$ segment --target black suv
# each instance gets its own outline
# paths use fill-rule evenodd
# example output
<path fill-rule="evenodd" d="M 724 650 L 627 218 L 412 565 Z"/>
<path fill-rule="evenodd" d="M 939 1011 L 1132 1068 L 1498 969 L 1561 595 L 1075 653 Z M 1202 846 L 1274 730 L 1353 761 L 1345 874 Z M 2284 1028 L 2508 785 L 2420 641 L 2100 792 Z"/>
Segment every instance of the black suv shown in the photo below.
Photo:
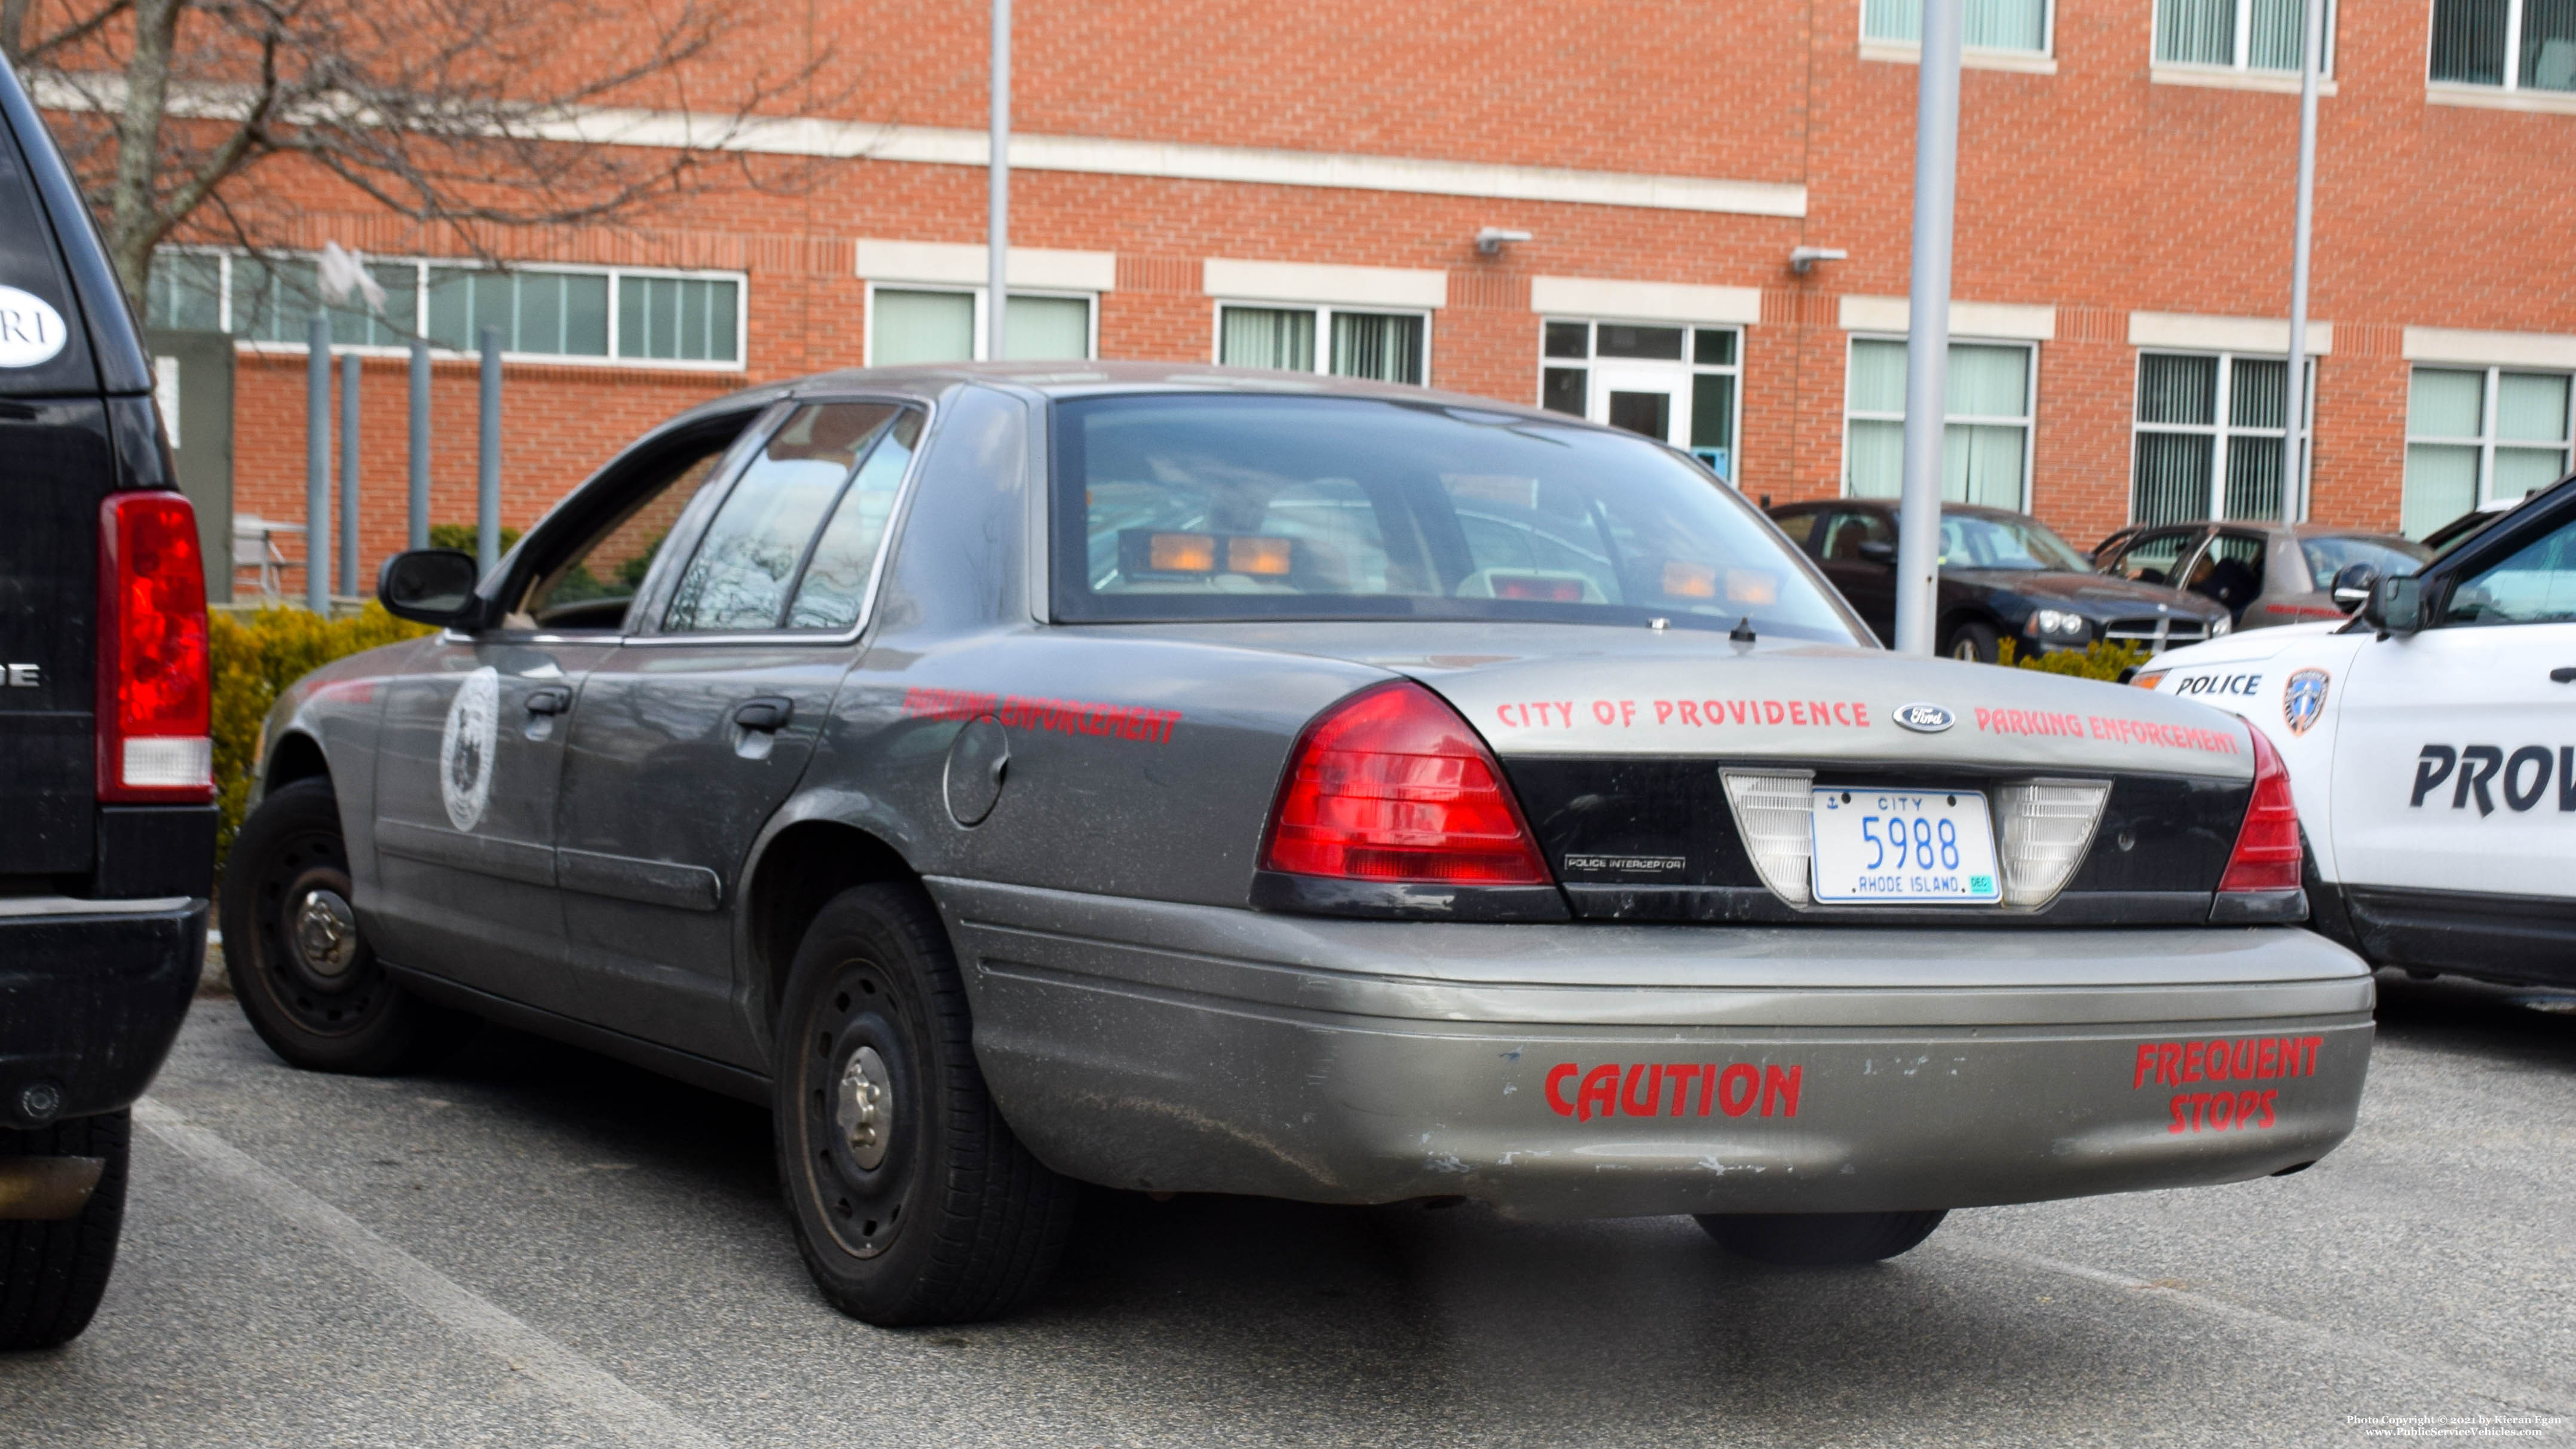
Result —
<path fill-rule="evenodd" d="M 2002 638 L 2015 638 L 2019 654 L 2083 649 L 2097 640 L 2136 646 L 2152 654 L 2228 632 L 2233 622 L 2225 605 L 2178 589 L 2097 574 L 2087 558 L 2029 515 L 1988 507 L 1944 502 L 1940 517 L 1937 653 L 1965 660 L 1997 662 Z M 1883 642 L 1893 639 L 1898 505 L 1895 500 L 1845 499 L 1772 508 L 1773 520 L 1816 561 Z"/>
<path fill-rule="evenodd" d="M 192 508 L 180 494 L 153 402 L 152 371 L 133 317 L 76 188 L 15 74 L 0 62 L 0 1350 L 52 1346 L 86 1327 L 112 1268 L 126 1190 L 131 1107 L 162 1064 L 193 996 L 204 953 L 214 849 L 208 634 L 202 555 Z"/>

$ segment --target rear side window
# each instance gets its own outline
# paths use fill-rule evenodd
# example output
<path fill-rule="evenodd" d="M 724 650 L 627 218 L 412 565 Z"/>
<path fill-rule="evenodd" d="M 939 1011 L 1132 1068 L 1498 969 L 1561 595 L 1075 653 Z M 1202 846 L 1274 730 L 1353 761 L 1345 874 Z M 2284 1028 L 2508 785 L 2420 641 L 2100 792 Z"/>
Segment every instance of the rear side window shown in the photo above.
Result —
<path fill-rule="evenodd" d="M 1151 394 L 1073 399 L 1056 407 L 1055 616 L 1069 620 L 1296 619 L 1513 619 L 1727 628 L 1746 618 L 1760 631 L 1852 643 L 1853 630 L 1806 566 L 1736 493 L 1651 441 L 1586 426 L 1460 406 L 1362 398 Z"/>
<path fill-rule="evenodd" d="M 886 530 L 917 443 L 922 415 L 907 410 L 886 427 L 838 501 L 798 585 L 786 626 L 792 629 L 841 630 L 855 624 L 862 614 Z"/>
<path fill-rule="evenodd" d="M 0 121 L 0 395 L 34 396 L 96 391 L 99 385 L 49 224 L 26 161 L 4 121 Z M 74 235 L 75 244 L 87 242 L 87 235 Z"/>
<path fill-rule="evenodd" d="M 831 520 L 835 552 L 827 562 L 833 580 L 817 583 L 809 616 L 840 621 L 796 627 L 843 627 L 855 621 L 863 584 L 847 586 L 848 558 L 874 520 L 864 546 L 871 564 L 891 501 L 879 508 L 864 500 L 893 487 L 876 474 L 846 525 L 838 512 L 899 418 L 908 419 L 900 452 L 907 461 L 919 415 L 885 403 L 832 403 L 801 406 L 769 439 L 732 487 L 705 534 L 672 596 L 661 625 L 665 633 L 762 631 L 782 628 L 826 520 Z"/>

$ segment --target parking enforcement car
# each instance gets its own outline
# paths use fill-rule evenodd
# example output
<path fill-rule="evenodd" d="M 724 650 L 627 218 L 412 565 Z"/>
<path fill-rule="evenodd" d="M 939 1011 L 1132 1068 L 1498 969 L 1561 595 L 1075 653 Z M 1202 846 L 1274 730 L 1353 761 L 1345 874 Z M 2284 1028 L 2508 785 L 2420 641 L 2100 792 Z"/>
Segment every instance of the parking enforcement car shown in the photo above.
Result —
<path fill-rule="evenodd" d="M 288 1060 L 343 1071 L 393 1070 L 489 1016 L 773 1106 L 783 1189 L 813 1278 L 846 1311 L 886 1324 L 1000 1313 L 1033 1289 L 1069 1230 L 1070 1182 L 1360 1204 L 1475 1199 L 1533 1218 L 1693 1213 L 1729 1248 L 1778 1261 L 1868 1261 L 1911 1248 L 1954 1206 L 2246 1179 L 2308 1166 L 2350 1131 L 2370 1047 L 2371 980 L 2350 953 L 2303 929 L 2295 819 L 2277 759 L 2226 713 L 2113 685 L 1886 653 L 1772 525 L 1692 460 L 1651 441 L 1540 411 L 1398 387 L 1160 365 L 988 366 L 830 374 L 710 403 L 651 432 L 538 523 L 490 578 L 435 550 L 388 561 L 381 596 L 442 633 L 331 664 L 283 694 L 266 725 L 264 797 L 230 857 L 224 924 L 243 1009 Z"/>
<path fill-rule="evenodd" d="M 2163 694 L 2211 702 L 2243 715 L 2287 760 L 2313 863 L 2307 883 L 2318 927 L 2378 964 L 2512 981 L 2576 983 L 2576 656 L 2576 479 L 2569 479 L 2499 518 L 2415 574 L 2369 581 L 2358 619 L 2235 636 L 2166 656 L 2136 678 Z"/>

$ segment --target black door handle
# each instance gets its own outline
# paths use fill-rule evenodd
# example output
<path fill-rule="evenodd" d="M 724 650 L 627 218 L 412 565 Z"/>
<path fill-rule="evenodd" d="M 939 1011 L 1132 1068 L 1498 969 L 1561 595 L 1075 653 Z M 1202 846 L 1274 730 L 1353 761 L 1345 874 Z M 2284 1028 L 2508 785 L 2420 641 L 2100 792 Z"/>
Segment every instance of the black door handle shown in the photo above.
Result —
<path fill-rule="evenodd" d="M 567 711 L 572 701 L 571 690 L 564 688 L 549 687 L 533 692 L 526 701 L 526 709 L 530 714 L 547 716 L 558 715 Z"/>
<path fill-rule="evenodd" d="M 2549 678 L 2554 682 L 2565 683 L 2576 682 L 2576 666 L 2562 666 L 2551 670 Z"/>
<path fill-rule="evenodd" d="M 748 701 L 738 707 L 733 716 L 735 723 L 745 729 L 757 732 L 775 732 L 789 723 L 793 713 L 793 700 L 781 697 L 763 697 Z"/>

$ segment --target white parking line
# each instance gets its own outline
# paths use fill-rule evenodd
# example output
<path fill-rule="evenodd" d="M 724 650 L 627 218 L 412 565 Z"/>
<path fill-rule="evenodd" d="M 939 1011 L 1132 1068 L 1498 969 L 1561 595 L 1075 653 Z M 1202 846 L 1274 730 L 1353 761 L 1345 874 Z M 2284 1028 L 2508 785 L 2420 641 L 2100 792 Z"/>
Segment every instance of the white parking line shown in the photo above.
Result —
<path fill-rule="evenodd" d="M 2276 1334 L 2294 1337 L 2331 1356 L 2364 1358 L 2415 1373 L 2445 1377 L 2478 1394 L 2520 1407 L 2576 1419 L 2576 1406 L 2558 1390 L 2529 1385 L 2434 1358 L 2430 1355 L 2391 1347 L 2302 1320 L 2280 1316 L 2177 1287 L 2018 1250 L 1953 1239 L 1938 1245 L 1941 1249 L 2140 1294 Z"/>
<path fill-rule="evenodd" d="M 367 1227 L 161 1103 L 147 1097 L 134 1105 L 133 1117 L 158 1138 L 253 1197 L 281 1217 L 302 1228 L 438 1322 L 546 1388 L 555 1398 L 601 1422 L 614 1443 L 723 1449 L 723 1441 L 690 1424 L 677 1413 L 380 1237 Z"/>

